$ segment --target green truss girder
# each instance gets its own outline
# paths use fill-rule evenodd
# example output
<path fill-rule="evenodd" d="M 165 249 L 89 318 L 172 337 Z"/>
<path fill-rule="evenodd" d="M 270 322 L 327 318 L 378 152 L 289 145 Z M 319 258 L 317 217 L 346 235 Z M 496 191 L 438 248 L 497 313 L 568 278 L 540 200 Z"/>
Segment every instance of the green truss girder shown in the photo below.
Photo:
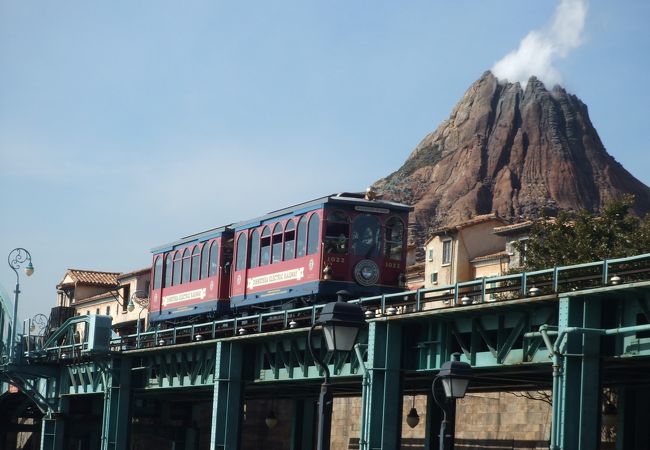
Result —
<path fill-rule="evenodd" d="M 109 361 L 88 361 L 64 366 L 63 370 L 67 375 L 67 394 L 87 394 L 104 393 L 106 389 L 106 374 L 110 367 Z"/>
<path fill-rule="evenodd" d="M 286 335 L 281 335 L 265 341 L 255 343 L 255 382 L 270 382 L 288 380 L 320 380 L 323 376 L 322 370 L 314 363 L 307 346 L 307 332 L 303 333 L 293 333 Z M 319 335 L 313 337 L 313 346 L 325 363 L 329 365 L 332 378 L 340 377 L 360 376 L 358 360 L 353 352 L 333 355 L 327 352 Z M 365 343 L 366 337 L 363 333 L 360 337 L 360 343 Z"/>
<path fill-rule="evenodd" d="M 213 346 L 202 345 L 194 348 L 170 349 L 172 351 L 159 351 L 151 355 L 140 356 L 140 367 L 136 368 L 145 372 L 144 388 L 151 389 L 210 387 L 214 381 L 215 359 Z"/>
<path fill-rule="evenodd" d="M 412 366 L 406 365 L 405 369 L 419 371 L 438 370 L 454 351 L 459 351 L 471 365 L 478 368 L 525 364 L 549 363 L 548 350 L 542 346 L 541 338 L 528 339 L 523 336 L 528 332 L 536 331 L 540 325 L 557 323 L 557 312 L 553 306 L 543 305 L 535 308 L 489 313 L 483 309 L 480 314 L 465 314 L 457 316 L 433 314 L 421 317 L 409 324 L 407 333 L 413 333 L 417 335 L 415 347 L 417 354 Z"/>

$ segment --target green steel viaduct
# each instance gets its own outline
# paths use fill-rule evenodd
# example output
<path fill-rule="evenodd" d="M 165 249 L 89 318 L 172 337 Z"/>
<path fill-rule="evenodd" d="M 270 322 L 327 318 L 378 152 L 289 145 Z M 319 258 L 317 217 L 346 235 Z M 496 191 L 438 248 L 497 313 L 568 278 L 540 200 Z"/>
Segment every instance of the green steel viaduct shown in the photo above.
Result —
<path fill-rule="evenodd" d="M 334 395 L 361 398 L 358 421 L 358 449 L 401 449 L 403 395 L 430 393 L 432 380 L 454 352 L 473 367 L 469 392 L 552 390 L 552 426 L 548 448 L 593 450 L 600 447 L 603 389 L 615 389 L 618 395 L 616 449 L 650 449 L 650 261 L 650 253 L 639 256 L 479 280 L 431 289 L 353 300 L 364 309 L 367 323 L 352 351 L 341 354 L 328 352 L 321 337 L 313 341 L 330 370 Z M 111 317 L 98 315 L 73 317 L 45 339 L 27 330 L 16 338 L 13 358 L 8 358 L 10 309 L 4 301 L 0 308 L 3 359 L 0 363 L 0 450 L 10 432 L 35 428 L 15 421 L 18 411 L 29 411 L 39 424 L 41 450 L 71 449 L 71 442 L 83 442 L 86 449 L 131 449 L 133 426 L 147 426 L 158 412 L 147 409 L 152 399 L 212 402 L 203 432 L 210 442 L 200 445 L 188 430 L 175 448 L 240 449 L 248 400 L 281 399 L 291 401 L 289 447 L 295 450 L 314 448 L 314 402 L 324 375 L 307 349 L 307 333 L 323 305 L 203 323 L 118 337 L 111 334 Z M 437 450 L 441 413 L 429 395 L 424 448 Z M 88 399 L 89 409 L 79 412 L 80 400 Z"/>

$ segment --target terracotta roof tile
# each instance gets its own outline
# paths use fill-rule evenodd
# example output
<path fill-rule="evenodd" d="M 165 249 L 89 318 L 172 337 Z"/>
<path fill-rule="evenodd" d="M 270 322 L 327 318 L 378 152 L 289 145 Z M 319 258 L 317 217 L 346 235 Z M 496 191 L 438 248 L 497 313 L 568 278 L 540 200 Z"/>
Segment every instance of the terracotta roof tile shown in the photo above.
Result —
<path fill-rule="evenodd" d="M 507 225 L 508 221 L 494 213 L 489 214 L 479 215 L 460 223 L 440 228 L 433 231 L 430 236 L 432 236 L 426 241 L 426 245 L 434 237 L 438 235 L 454 231 L 458 231 L 464 228 L 483 223 L 492 220 L 496 220 Z"/>
<path fill-rule="evenodd" d="M 534 222 L 530 220 L 526 221 L 503 226 L 493 228 L 495 234 L 506 233 L 513 231 L 517 231 L 517 230 L 529 228 L 533 223 Z"/>
<path fill-rule="evenodd" d="M 480 256 L 474 258 L 470 261 L 471 263 L 475 262 L 486 261 L 504 258 L 509 256 L 509 253 L 505 251 L 501 251 L 496 253 Z"/>
<path fill-rule="evenodd" d="M 114 286 L 118 284 L 117 280 L 120 273 L 118 272 L 103 272 L 86 270 L 76 269 L 68 269 L 67 275 L 68 275 L 77 283 L 107 286 Z"/>

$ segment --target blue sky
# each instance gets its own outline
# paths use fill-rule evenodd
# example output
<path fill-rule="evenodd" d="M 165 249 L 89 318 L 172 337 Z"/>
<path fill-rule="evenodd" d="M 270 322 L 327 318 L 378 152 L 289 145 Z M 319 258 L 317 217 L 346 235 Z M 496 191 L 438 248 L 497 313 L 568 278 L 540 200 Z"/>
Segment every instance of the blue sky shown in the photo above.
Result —
<path fill-rule="evenodd" d="M 201 230 L 247 218 L 331 192 L 361 189 L 398 168 L 419 141 L 445 119 L 468 86 L 518 45 L 528 32 L 548 24 L 556 7 L 556 1 L 473 0 L 388 2 L 360 1 L 66 1 L 0 0 L 0 240 L 1 256 L 19 245 L 30 249 L 37 272 L 29 279 L 22 275 L 21 316 L 46 311 L 55 302 L 55 286 L 68 267 L 127 272 L 150 264 L 150 248 Z M 581 45 L 556 63 L 566 89 L 580 97 L 589 107 L 591 118 L 609 152 L 641 181 L 650 184 L 647 131 L 650 127 L 648 80 L 650 52 L 649 1 L 590 1 Z M 0 266 L 0 284 L 11 293 L 15 277 L 8 266 Z"/>

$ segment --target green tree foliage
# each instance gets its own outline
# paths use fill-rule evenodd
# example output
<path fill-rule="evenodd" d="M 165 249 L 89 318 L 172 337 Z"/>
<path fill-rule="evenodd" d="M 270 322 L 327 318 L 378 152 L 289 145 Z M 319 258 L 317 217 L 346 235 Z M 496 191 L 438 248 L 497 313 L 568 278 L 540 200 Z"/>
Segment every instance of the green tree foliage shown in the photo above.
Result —
<path fill-rule="evenodd" d="M 642 220 L 629 213 L 634 201 L 633 195 L 627 195 L 606 205 L 598 215 L 583 211 L 573 215 L 562 213 L 555 219 L 544 218 L 534 223 L 531 229 L 529 240 L 515 244 L 515 248 L 524 255 L 526 260 L 524 270 L 534 270 L 558 266 L 563 266 L 614 258 L 630 256 L 650 252 L 650 214 Z"/>

